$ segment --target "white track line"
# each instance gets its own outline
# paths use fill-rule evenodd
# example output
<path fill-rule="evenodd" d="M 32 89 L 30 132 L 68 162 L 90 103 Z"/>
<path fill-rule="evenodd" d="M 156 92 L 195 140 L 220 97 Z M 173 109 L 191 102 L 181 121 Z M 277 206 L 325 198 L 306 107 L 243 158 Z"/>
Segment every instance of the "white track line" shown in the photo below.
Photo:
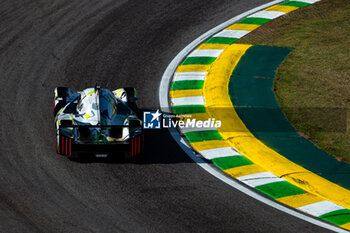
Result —
<path fill-rule="evenodd" d="M 232 178 L 230 178 L 209 164 L 207 160 L 200 158 L 186 142 L 181 136 L 177 130 L 169 128 L 169 131 L 171 135 L 182 149 L 192 160 L 209 173 L 216 177 L 227 184 L 253 198 L 272 207 L 298 218 L 318 226 L 335 232 L 350 233 L 344 229 L 340 228 L 315 218 L 311 217 L 293 209 L 291 209 L 273 200 L 267 198 L 237 181 Z M 176 56 L 169 64 L 164 72 L 160 83 L 158 96 L 160 107 L 163 112 L 170 112 L 170 106 L 168 100 L 169 87 L 173 75 L 176 69 L 186 55 L 196 48 L 199 44 L 203 42 L 211 36 L 244 18 L 258 11 L 262 10 L 279 3 L 283 2 L 283 0 L 276 0 L 269 3 L 265 4 L 243 13 L 219 25 L 205 33 L 193 41 L 182 50 Z"/>

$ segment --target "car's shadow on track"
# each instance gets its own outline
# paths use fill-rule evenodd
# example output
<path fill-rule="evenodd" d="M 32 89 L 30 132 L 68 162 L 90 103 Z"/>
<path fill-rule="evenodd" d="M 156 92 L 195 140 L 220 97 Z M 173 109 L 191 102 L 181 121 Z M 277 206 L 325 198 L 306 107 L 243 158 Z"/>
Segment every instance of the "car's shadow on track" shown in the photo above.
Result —
<path fill-rule="evenodd" d="M 160 130 L 144 130 L 144 150 L 143 154 L 135 158 L 124 159 L 123 155 L 105 158 L 85 157 L 75 161 L 79 163 L 119 163 L 148 164 L 161 164 L 184 163 L 193 163 L 193 160 L 188 157 L 184 151 L 180 148 L 176 142 L 172 137 L 167 129 Z"/>

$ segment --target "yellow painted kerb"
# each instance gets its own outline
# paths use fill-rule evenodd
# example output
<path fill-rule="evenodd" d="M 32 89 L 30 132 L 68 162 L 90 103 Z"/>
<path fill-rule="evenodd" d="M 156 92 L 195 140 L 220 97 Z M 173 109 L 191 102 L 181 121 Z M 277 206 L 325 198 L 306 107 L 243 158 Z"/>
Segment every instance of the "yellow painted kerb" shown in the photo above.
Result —
<path fill-rule="evenodd" d="M 172 98 L 179 98 L 183 97 L 198 96 L 202 96 L 203 94 L 203 90 L 201 89 L 191 89 L 189 90 L 177 90 L 171 91 L 169 92 L 169 96 Z"/>
<path fill-rule="evenodd" d="M 218 130 L 220 134 L 226 141 L 230 145 L 247 158 L 264 169 L 271 172 L 277 176 L 282 177 L 292 184 L 308 192 L 347 208 L 350 209 L 350 191 L 319 176 L 290 161 L 275 151 L 268 147 L 255 137 L 246 127 L 237 114 L 231 102 L 228 89 L 228 85 L 231 74 L 234 68 L 244 53 L 252 45 L 233 44 L 228 47 L 211 65 L 204 82 L 204 88 L 203 92 L 206 105 L 206 109 L 211 118 L 222 120 L 222 127 Z"/>
<path fill-rule="evenodd" d="M 233 168 L 231 168 L 223 171 L 233 177 L 238 177 L 247 175 L 257 173 L 265 172 L 267 170 L 265 170 L 261 167 L 256 164 L 253 164 L 249 165 L 241 166 Z"/>
<path fill-rule="evenodd" d="M 281 12 L 288 13 L 295 10 L 300 9 L 297 7 L 289 6 L 279 5 L 275 5 L 273 6 L 268 8 L 263 11 L 277 11 Z"/>
<path fill-rule="evenodd" d="M 256 29 L 262 25 L 248 24 L 234 24 L 226 28 L 228 30 L 239 30 L 252 31 Z"/>
<path fill-rule="evenodd" d="M 180 65 L 176 70 L 176 72 L 204 72 L 208 70 L 210 66 L 208 65 Z"/>

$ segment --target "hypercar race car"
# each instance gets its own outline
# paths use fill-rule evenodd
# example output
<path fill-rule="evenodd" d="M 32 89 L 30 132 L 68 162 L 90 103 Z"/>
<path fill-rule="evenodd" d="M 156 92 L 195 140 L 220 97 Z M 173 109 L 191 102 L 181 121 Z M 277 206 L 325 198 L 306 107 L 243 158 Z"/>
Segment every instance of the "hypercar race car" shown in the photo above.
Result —
<path fill-rule="evenodd" d="M 137 113 L 138 112 L 136 90 L 133 88 L 122 88 L 112 91 L 97 86 L 94 88 L 88 88 L 82 91 L 75 92 L 69 88 L 63 87 L 59 87 L 55 88 L 54 109 L 56 132 L 56 149 L 57 153 L 67 156 L 72 159 L 76 159 L 89 154 L 98 157 L 105 157 L 115 155 L 124 155 L 124 157 L 133 157 L 142 153 L 143 149 L 143 138 L 142 121 L 138 118 Z"/>

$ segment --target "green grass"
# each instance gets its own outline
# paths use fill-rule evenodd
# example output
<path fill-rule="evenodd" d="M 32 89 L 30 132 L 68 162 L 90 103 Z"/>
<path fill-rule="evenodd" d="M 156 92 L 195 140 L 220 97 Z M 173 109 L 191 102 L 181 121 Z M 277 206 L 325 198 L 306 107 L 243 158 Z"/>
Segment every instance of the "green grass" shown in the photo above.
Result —
<path fill-rule="evenodd" d="M 237 43 L 251 43 L 257 45 L 265 45 L 287 47 L 294 49 L 278 69 L 274 84 L 275 93 L 279 104 L 290 122 L 304 135 L 316 145 L 333 155 L 339 157 L 343 157 L 346 161 L 350 162 L 350 123 L 350 114 L 348 114 L 350 107 L 350 25 L 349 21 L 350 11 L 350 2 L 346 0 L 325 0 L 313 5 L 307 6 L 280 18 L 267 23 L 238 41 Z"/>

